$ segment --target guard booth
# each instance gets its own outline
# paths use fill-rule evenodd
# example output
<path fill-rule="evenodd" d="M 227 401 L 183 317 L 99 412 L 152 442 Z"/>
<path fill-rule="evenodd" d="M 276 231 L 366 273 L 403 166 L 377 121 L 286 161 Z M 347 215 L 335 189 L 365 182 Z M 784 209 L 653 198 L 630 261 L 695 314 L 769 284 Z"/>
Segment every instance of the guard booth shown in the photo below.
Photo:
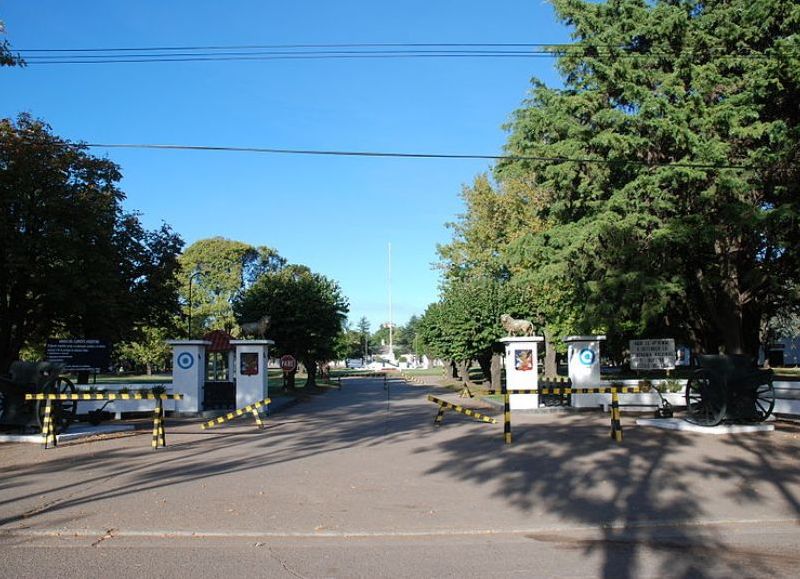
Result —
<path fill-rule="evenodd" d="M 173 349 L 173 392 L 183 394 L 183 400 L 176 404 L 176 411 L 192 414 L 208 411 L 231 410 L 249 405 L 268 396 L 268 348 L 275 343 L 270 340 L 232 340 L 230 335 L 223 331 L 214 331 L 205 335 L 203 340 L 171 340 L 167 342 Z"/>
<path fill-rule="evenodd" d="M 206 356 L 203 392 L 203 410 L 232 410 L 236 408 L 236 384 L 233 372 L 235 361 L 235 348 L 231 341 L 233 336 L 222 330 L 216 330 L 206 334 L 202 339 L 208 343 L 205 349 Z"/>

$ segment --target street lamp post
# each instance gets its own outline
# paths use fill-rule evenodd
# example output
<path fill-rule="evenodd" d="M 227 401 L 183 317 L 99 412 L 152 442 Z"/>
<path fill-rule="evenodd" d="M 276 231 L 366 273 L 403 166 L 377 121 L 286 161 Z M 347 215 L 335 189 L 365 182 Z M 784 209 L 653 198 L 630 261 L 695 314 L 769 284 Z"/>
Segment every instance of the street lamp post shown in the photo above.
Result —
<path fill-rule="evenodd" d="M 205 273 L 199 270 L 192 273 L 189 277 L 189 287 L 188 310 L 188 320 L 187 335 L 187 339 L 192 339 L 192 283 L 194 278 L 197 277 Z"/>

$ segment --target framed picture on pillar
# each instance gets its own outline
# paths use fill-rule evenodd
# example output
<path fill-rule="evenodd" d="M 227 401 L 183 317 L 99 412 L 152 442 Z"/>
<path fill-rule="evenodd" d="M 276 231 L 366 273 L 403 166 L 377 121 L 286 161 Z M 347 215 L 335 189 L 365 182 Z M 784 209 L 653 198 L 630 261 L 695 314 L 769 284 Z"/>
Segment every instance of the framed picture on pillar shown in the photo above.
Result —
<path fill-rule="evenodd" d="M 524 372 L 525 371 L 533 371 L 533 351 L 529 349 L 514 350 L 514 364 L 515 370 Z"/>
<path fill-rule="evenodd" d="M 242 353 L 240 356 L 240 374 L 245 376 L 250 375 L 257 375 L 259 372 L 259 357 L 258 353 Z"/>

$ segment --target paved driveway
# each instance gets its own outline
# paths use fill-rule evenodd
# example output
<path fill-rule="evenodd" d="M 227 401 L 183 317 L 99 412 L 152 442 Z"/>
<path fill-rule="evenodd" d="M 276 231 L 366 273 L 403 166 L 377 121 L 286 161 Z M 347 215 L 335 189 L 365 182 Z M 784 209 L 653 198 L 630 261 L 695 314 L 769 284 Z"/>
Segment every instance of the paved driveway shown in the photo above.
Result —
<path fill-rule="evenodd" d="M 239 576 L 270 574 L 290 576 L 546 576 L 570 574 L 585 576 L 788 576 L 797 568 L 800 512 L 800 427 L 781 421 L 775 434 L 715 437 L 637 427 L 624 414 L 625 440 L 621 446 L 610 440 L 608 417 L 595 412 L 570 415 L 514 415 L 514 444 L 502 443 L 502 416 L 491 426 L 448 411 L 441 429 L 432 427 L 436 407 L 424 398 L 434 387 L 410 386 L 401 381 L 364 378 L 345 380 L 342 392 L 330 391 L 267 419 L 268 429 L 259 432 L 247 417 L 216 429 L 201 432 L 198 421 L 167 422 L 167 448 L 151 451 L 149 434 L 43 449 L 26 445 L 0 445 L 0 565 L 5 576 L 80 575 L 138 574 L 215 576 L 227 571 Z"/>

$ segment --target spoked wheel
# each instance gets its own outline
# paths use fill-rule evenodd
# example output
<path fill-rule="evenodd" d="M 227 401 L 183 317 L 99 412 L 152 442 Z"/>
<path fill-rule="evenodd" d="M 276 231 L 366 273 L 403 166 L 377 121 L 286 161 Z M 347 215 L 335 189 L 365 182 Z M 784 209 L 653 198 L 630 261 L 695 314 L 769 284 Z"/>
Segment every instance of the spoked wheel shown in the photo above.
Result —
<path fill-rule="evenodd" d="M 701 369 L 696 371 L 688 381 L 685 394 L 686 404 L 686 421 L 703 426 L 716 426 L 724 419 L 727 407 L 725 396 L 723 380 L 715 373 L 705 369 Z"/>
<path fill-rule="evenodd" d="M 763 422 L 770 416 L 774 408 L 775 400 L 775 393 L 772 381 L 759 385 L 755 391 L 755 408 L 756 420 Z"/>
<path fill-rule="evenodd" d="M 66 431 L 70 424 L 75 420 L 77 412 L 77 400 L 67 400 L 65 401 L 52 401 L 52 416 L 57 434 Z M 42 390 L 41 394 L 76 394 L 76 389 L 73 383 L 68 379 L 64 377 L 58 377 L 51 383 L 45 386 Z M 36 402 L 36 416 L 40 428 L 42 428 L 46 403 L 46 401 L 42 400 Z"/>

